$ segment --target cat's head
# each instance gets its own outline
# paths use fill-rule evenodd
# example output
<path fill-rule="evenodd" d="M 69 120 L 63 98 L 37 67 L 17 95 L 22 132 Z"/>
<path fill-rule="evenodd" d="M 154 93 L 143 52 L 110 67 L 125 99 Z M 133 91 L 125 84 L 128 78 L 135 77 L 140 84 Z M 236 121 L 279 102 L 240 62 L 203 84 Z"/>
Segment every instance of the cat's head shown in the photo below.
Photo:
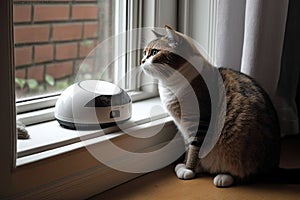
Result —
<path fill-rule="evenodd" d="M 188 59 L 194 55 L 199 53 L 189 39 L 189 38 L 178 32 L 177 32 L 170 27 L 166 25 L 165 27 L 166 33 L 165 35 L 161 35 L 156 33 L 157 38 L 150 42 L 148 44 L 144 49 L 143 54 L 143 58 L 141 62 L 141 66 L 144 72 L 149 75 L 160 80 L 165 80 L 172 76 L 176 72 L 186 64 Z"/>

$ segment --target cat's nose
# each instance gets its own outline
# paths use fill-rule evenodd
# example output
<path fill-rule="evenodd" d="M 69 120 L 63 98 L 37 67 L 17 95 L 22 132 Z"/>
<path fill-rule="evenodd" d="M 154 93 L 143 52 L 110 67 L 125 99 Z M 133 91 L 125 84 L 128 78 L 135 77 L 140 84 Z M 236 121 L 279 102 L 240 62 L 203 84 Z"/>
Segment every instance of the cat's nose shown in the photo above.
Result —
<path fill-rule="evenodd" d="M 142 59 L 141 62 L 141 64 L 144 64 L 146 60 L 144 59 Z"/>

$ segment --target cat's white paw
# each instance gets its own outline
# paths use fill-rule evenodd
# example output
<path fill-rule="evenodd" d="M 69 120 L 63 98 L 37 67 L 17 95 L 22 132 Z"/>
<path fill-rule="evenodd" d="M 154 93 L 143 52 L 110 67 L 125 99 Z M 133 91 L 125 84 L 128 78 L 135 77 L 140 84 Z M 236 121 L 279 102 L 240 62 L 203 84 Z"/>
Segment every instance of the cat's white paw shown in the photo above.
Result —
<path fill-rule="evenodd" d="M 216 187 L 227 187 L 231 186 L 234 182 L 234 180 L 232 176 L 228 174 L 219 174 L 214 178 L 213 182 Z"/>
<path fill-rule="evenodd" d="M 175 168 L 175 172 L 178 178 L 181 179 L 188 180 L 186 179 L 191 179 L 195 177 L 196 173 L 189 169 L 187 169 L 185 164 L 181 163 L 182 164 L 177 164 Z"/>

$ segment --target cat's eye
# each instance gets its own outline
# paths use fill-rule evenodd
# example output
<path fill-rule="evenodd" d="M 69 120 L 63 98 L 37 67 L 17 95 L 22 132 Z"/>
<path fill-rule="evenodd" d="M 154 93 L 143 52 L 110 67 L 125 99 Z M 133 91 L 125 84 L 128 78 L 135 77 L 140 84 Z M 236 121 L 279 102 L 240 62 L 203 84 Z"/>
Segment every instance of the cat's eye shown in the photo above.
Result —
<path fill-rule="evenodd" d="M 160 51 L 156 49 L 152 49 L 151 52 L 151 56 L 157 55 L 156 54 Z"/>

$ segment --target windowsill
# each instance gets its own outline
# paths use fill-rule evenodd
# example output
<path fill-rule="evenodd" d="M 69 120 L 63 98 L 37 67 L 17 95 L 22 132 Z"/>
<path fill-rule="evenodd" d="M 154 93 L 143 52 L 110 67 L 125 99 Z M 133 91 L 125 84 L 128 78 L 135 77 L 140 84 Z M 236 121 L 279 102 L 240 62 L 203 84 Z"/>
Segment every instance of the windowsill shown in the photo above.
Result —
<path fill-rule="evenodd" d="M 34 125 L 28 126 L 27 129 L 30 135 L 30 139 L 26 140 L 17 140 L 17 147 L 18 156 L 16 164 L 18 166 L 27 164 L 74 150 L 84 147 L 87 141 L 90 143 L 98 143 L 125 135 L 124 131 L 119 130 L 118 127 L 110 127 L 102 130 L 84 131 L 79 132 L 74 130 L 63 129 L 55 119 L 54 121 L 46 122 Z M 148 128 L 155 125 L 154 121 L 159 121 L 156 123 L 162 123 L 158 120 L 165 118 L 163 123 L 171 122 L 171 120 L 163 109 L 159 97 L 133 103 L 132 108 L 132 115 L 131 119 L 123 124 L 126 129 L 130 131 L 130 128 L 139 129 L 145 128 L 145 126 Z M 81 142 L 82 136 L 85 138 L 85 143 Z"/>
<path fill-rule="evenodd" d="M 132 110 L 132 118 L 124 124 L 127 127 L 120 130 L 115 127 L 111 127 L 103 130 L 95 131 L 85 131 L 84 134 L 85 141 L 81 141 L 77 131 L 65 129 L 59 126 L 57 120 L 29 126 L 27 128 L 31 137 L 29 140 L 17 140 L 18 157 L 16 162 L 17 168 L 13 169 L 13 187 L 17 188 L 13 195 L 12 199 L 41 199 L 46 197 L 50 199 L 84 199 L 109 189 L 138 177 L 147 172 L 153 171 L 167 165 L 176 160 L 177 153 L 173 159 L 174 153 L 173 149 L 184 148 L 181 137 L 177 133 L 178 131 L 171 119 L 163 110 L 159 98 L 154 98 L 133 103 Z M 105 147 L 112 142 L 130 154 L 115 153 Z M 134 166 L 142 167 L 146 166 L 148 171 L 125 171 L 119 168 L 119 166 L 126 166 L 130 168 Z M 131 156 L 131 152 L 135 154 L 150 152 L 154 153 L 151 159 L 141 159 L 137 161 L 138 156 Z M 90 151 L 91 149 L 104 153 L 105 159 L 99 159 Z M 111 163 L 117 164 L 117 168 L 110 166 Z M 161 162 L 167 160 L 168 163 Z"/>

